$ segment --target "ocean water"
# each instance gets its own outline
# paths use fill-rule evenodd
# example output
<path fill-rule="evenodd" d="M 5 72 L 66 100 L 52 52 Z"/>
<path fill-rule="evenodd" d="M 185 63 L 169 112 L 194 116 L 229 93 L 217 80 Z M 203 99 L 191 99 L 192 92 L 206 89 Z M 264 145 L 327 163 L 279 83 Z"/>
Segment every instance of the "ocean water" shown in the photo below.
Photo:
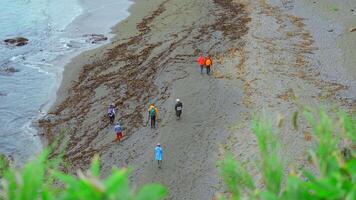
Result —
<path fill-rule="evenodd" d="M 82 34 L 101 33 L 107 35 L 111 27 L 128 16 L 127 10 L 132 3 L 127 0 L 0 0 L 0 40 L 20 36 L 30 39 L 28 45 L 21 47 L 12 47 L 0 43 L 0 67 L 14 67 L 20 71 L 12 74 L 0 74 L 0 154 L 5 154 L 13 158 L 15 165 L 20 165 L 26 160 L 42 150 L 42 146 L 36 130 L 32 125 L 35 120 L 44 115 L 55 97 L 55 92 L 60 80 L 64 65 L 63 61 L 81 51 L 96 47 L 88 43 Z M 95 24 L 101 24 L 97 28 Z"/>

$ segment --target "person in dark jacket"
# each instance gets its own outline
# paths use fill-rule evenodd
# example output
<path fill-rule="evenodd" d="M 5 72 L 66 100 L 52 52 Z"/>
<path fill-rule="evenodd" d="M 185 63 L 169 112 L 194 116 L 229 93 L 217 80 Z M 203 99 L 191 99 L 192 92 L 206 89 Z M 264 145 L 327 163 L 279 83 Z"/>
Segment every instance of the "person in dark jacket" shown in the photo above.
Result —
<path fill-rule="evenodd" d="M 183 106 L 182 102 L 178 99 L 176 99 L 175 110 L 176 111 L 176 115 L 178 118 L 179 120 L 182 113 Z"/>
<path fill-rule="evenodd" d="M 113 104 L 110 104 L 109 108 L 108 109 L 108 115 L 110 122 L 110 124 L 113 124 L 114 122 L 116 113 L 115 108 Z"/>

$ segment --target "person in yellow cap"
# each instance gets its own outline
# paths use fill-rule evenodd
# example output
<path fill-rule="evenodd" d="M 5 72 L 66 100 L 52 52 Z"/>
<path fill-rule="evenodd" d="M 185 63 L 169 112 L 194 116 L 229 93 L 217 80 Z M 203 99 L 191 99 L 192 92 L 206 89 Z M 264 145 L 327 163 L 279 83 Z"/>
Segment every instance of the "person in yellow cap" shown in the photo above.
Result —
<path fill-rule="evenodd" d="M 148 110 L 149 116 L 150 122 L 151 120 L 150 126 L 151 124 L 151 128 L 156 128 L 156 120 L 158 117 L 158 110 L 155 106 L 154 103 L 152 103 L 149 108 Z"/>

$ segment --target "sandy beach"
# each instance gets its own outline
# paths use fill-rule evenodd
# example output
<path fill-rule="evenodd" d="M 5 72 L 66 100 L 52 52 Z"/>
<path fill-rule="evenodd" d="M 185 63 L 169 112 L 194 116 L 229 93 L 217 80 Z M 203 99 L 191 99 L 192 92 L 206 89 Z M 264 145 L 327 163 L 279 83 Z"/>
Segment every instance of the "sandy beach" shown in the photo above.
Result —
<path fill-rule="evenodd" d="M 301 105 L 313 107 L 340 108 L 352 113 L 356 111 L 356 75 L 353 45 L 356 40 L 356 32 L 349 32 L 356 24 L 356 12 L 349 9 L 356 4 L 349 0 L 338 4 L 338 12 L 333 7 L 336 1 L 323 1 L 265 0 L 137 0 L 131 7 L 129 17 L 113 28 L 114 37 L 110 44 L 83 53 L 75 58 L 66 66 L 56 102 L 46 117 L 38 122 L 45 135 L 46 143 L 52 144 L 55 140 L 59 140 L 58 150 L 66 144 L 64 159 L 71 164 L 65 170 L 72 173 L 78 168 L 86 170 L 94 154 L 101 155 L 103 175 L 109 174 L 112 167 L 133 167 L 130 179 L 134 186 L 157 181 L 168 187 L 170 194 L 169 199 L 212 199 L 217 192 L 224 192 L 224 186 L 218 175 L 216 164 L 224 151 L 233 151 L 240 162 L 246 163 L 257 181 L 261 181 L 255 166 L 258 155 L 257 142 L 250 128 L 252 116 L 265 114 L 274 123 L 281 117 L 285 119 L 285 125 L 276 133 L 281 143 L 281 155 L 288 164 L 298 167 L 306 164 L 306 149 L 313 143 L 307 139 L 311 130 L 303 119 L 298 118 L 298 130 L 291 123 L 293 113 L 299 110 Z M 124 140 L 116 145 L 113 128 L 106 116 L 106 109 L 111 102 L 118 110 L 117 117 L 124 129 Z M 201 73 L 196 61 L 199 52 L 212 55 L 214 63 L 211 76 Z M 153 130 L 147 126 L 147 110 L 150 102 L 155 102 L 160 112 L 158 128 Z M 157 142 L 163 144 L 164 160 L 162 169 L 158 169 L 152 153 Z M 176 98 L 181 99 L 184 105 L 182 120 L 176 121 L 174 107 Z"/>

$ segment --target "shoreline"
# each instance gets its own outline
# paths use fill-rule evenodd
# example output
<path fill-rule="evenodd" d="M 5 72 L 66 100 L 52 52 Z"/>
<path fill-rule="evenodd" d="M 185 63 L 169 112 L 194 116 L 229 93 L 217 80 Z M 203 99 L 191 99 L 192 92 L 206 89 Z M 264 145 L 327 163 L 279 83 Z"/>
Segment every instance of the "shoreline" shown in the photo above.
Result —
<path fill-rule="evenodd" d="M 97 16 L 93 16 L 94 7 L 90 7 L 88 0 L 79 0 L 82 8 L 82 12 L 73 18 L 72 22 L 67 25 L 64 29 L 64 33 L 60 35 L 62 37 L 69 38 L 73 41 L 78 40 L 78 38 L 82 38 L 84 34 L 102 34 L 109 38 L 105 41 L 103 41 L 96 44 L 92 44 L 75 48 L 70 52 L 60 55 L 50 64 L 57 67 L 58 69 L 56 73 L 56 83 L 52 86 L 51 92 L 47 101 L 41 105 L 39 115 L 36 120 L 29 123 L 29 128 L 32 128 L 35 134 L 40 136 L 42 145 L 47 147 L 47 142 L 38 126 L 38 121 L 43 119 L 48 115 L 52 108 L 59 101 L 58 92 L 61 87 L 63 80 L 63 74 L 68 66 L 72 61 L 74 59 L 82 54 L 82 53 L 100 48 L 110 44 L 114 38 L 113 29 L 119 24 L 126 18 L 130 16 L 129 10 L 135 1 L 129 0 L 126 2 L 132 2 L 125 11 L 128 15 L 122 19 L 113 20 L 112 22 L 106 22 L 106 24 L 101 26 L 103 28 L 98 31 L 89 25 L 94 22 L 93 18 L 99 18 L 102 20 L 106 20 Z M 117 5 L 118 3 L 114 1 L 109 1 L 112 3 L 109 5 Z M 109 10 L 113 8 L 106 8 L 107 4 L 100 8 Z M 96 20 L 96 23 L 102 23 L 104 22 Z M 83 20 L 83 18 L 87 18 L 90 17 L 93 19 L 87 19 Z M 79 31 L 79 28 L 84 28 L 84 30 Z M 99 3 L 102 1 L 95 1 L 94 3 Z M 119 15 L 121 16 L 125 14 L 124 13 Z"/>
<path fill-rule="evenodd" d="M 113 29 L 119 24 L 126 18 L 130 16 L 129 12 L 128 15 L 122 19 L 118 19 L 118 21 L 112 22 L 102 26 L 102 27 L 106 27 L 106 30 L 102 30 L 98 31 L 90 30 L 94 27 L 89 28 L 88 22 L 92 23 L 95 21 L 86 19 L 85 23 L 82 19 L 87 17 L 93 13 L 92 7 L 88 6 L 88 0 L 80 0 L 80 3 L 83 9 L 81 13 L 73 19 L 73 21 L 64 28 L 65 32 L 61 37 L 68 37 L 73 39 L 82 37 L 86 34 L 102 34 L 108 37 L 107 41 L 100 42 L 96 44 L 89 45 L 85 47 L 81 47 L 77 50 L 74 50 L 74 54 L 71 52 L 67 53 L 64 55 L 60 55 L 56 58 L 52 64 L 58 66 L 61 70 L 57 74 L 57 80 L 55 85 L 52 90 L 50 97 L 53 97 L 40 108 L 45 107 L 46 109 L 40 110 L 44 113 L 47 113 L 55 103 L 57 98 L 57 92 L 61 86 L 63 77 L 62 77 L 66 67 L 70 64 L 72 59 L 87 51 L 93 50 L 109 44 L 111 43 L 115 36 L 113 33 Z M 131 3 L 125 11 L 128 12 L 132 5 Z M 79 26 L 80 28 L 86 27 L 86 29 L 78 31 Z M 131 0 L 127 0 L 127 2 L 134 2 Z M 100 9 L 105 9 L 105 7 L 104 7 Z M 102 1 L 98 1 L 97 3 Z"/>
<path fill-rule="evenodd" d="M 14 166 L 20 167 L 30 158 L 39 154 L 46 145 L 46 143 L 38 126 L 38 121 L 46 117 L 51 108 L 57 102 L 57 92 L 62 82 L 62 76 L 65 66 L 69 63 L 71 59 L 86 51 L 110 44 L 113 37 L 111 33 L 113 28 L 130 14 L 127 10 L 132 5 L 132 1 L 126 0 L 113 0 L 97 1 L 80 0 L 80 6 L 73 2 L 69 14 L 60 18 L 57 17 L 58 9 L 52 15 L 53 21 L 48 20 L 48 30 L 44 29 L 43 34 L 38 36 L 29 31 L 28 36 L 31 42 L 26 46 L 19 48 L 13 48 L 14 52 L 10 52 L 8 61 L 9 65 L 19 68 L 19 72 L 11 77 L 6 77 L 4 88 L 5 90 L 13 88 L 11 84 L 19 80 L 29 84 L 20 88 L 15 87 L 15 91 L 9 93 L 9 97 L 5 97 L 5 105 L 14 106 L 12 102 L 16 102 L 20 103 L 21 112 L 17 112 L 1 108 L 4 112 L 4 118 L 0 118 L 0 121 L 4 120 L 4 133 L 7 132 L 3 139 L 2 153 L 12 157 Z M 108 38 L 106 41 L 99 41 L 94 44 L 91 43 L 90 38 L 83 35 L 90 34 L 98 34 L 102 34 Z M 46 11 L 51 12 L 56 4 L 52 2 L 51 4 L 46 5 Z M 68 2 L 66 0 L 67 4 L 59 4 L 61 8 L 67 6 Z M 4 46 L 4 50 L 12 48 Z M 42 22 L 40 17 L 36 18 L 31 16 Z M 27 98 L 29 101 L 20 100 Z M 36 7 L 35 3 L 30 5 Z M 18 53 L 21 55 L 12 56 Z M 12 115 L 6 118 L 7 114 Z M 94 6 L 100 4 L 100 7 Z"/>
<path fill-rule="evenodd" d="M 349 112 L 355 112 L 356 105 L 351 98 L 344 97 L 342 92 L 347 92 L 347 87 L 341 84 L 325 78 L 321 73 L 324 68 L 330 67 L 327 59 L 318 65 L 318 59 L 327 58 L 317 48 L 325 49 L 318 40 L 320 28 L 312 29 L 307 17 L 320 17 L 316 14 L 306 15 L 307 5 L 291 1 L 291 10 L 285 9 L 280 1 L 272 0 L 267 1 L 199 0 L 150 0 L 138 1 L 130 7 L 130 16 L 115 26 L 112 31 L 116 34 L 110 44 L 84 52 L 72 59 L 65 69 L 64 78 L 58 92 L 59 96 L 49 112 L 51 118 L 39 122 L 47 139 L 52 142 L 56 139 L 61 131 L 65 131 L 56 150 L 63 148 L 63 143 L 67 142 L 64 159 L 71 164 L 65 171 L 70 173 L 87 168 L 93 155 L 97 154 L 101 156 L 104 176 L 110 173 L 112 166 L 120 167 L 135 166 L 130 179 L 136 185 L 151 182 L 159 182 L 169 187 L 171 193 L 169 199 L 211 199 L 217 191 L 223 191 L 216 168 L 216 162 L 224 151 L 233 151 L 241 162 L 246 162 L 250 167 L 256 181 L 260 178 L 257 169 L 253 164 L 258 154 L 256 140 L 249 127 L 252 117 L 261 112 L 281 116 L 287 121 L 291 120 L 293 112 L 298 111 L 300 103 L 313 107 L 323 104 L 329 109 L 336 106 L 345 109 Z M 304 138 L 310 133 L 310 127 L 299 118 L 299 130 L 294 129 L 288 121 L 277 135 L 282 142 L 281 153 L 287 162 L 296 167 L 307 165 L 305 152 L 312 144 Z M 111 102 L 117 107 L 117 117 L 124 129 L 125 140 L 118 144 L 114 143 L 113 129 L 106 116 L 106 109 Z M 212 54 L 215 63 L 212 76 L 201 75 L 195 61 L 200 50 L 205 54 Z M 159 129 L 152 130 L 147 127 L 146 110 L 150 102 L 156 102 L 160 111 Z M 162 144 L 166 156 L 163 170 L 158 170 L 152 160 L 152 150 L 158 141 Z M 172 108 L 177 97 L 184 102 L 184 110 L 182 120 L 176 121 Z"/>
<path fill-rule="evenodd" d="M 9 65 L 17 69 L 17 73 L 2 82 L 4 87 L 0 89 L 11 90 L 3 103 L 10 108 L 14 108 L 14 112 L 2 107 L 5 117 L 0 119 L 4 128 L 2 131 L 8 135 L 2 135 L 3 141 L 1 148 L 2 153 L 10 157 L 14 166 L 19 167 L 23 165 L 28 159 L 39 154 L 42 150 L 41 138 L 38 135 L 38 131 L 34 123 L 42 116 L 47 104 L 51 101 L 52 91 L 55 87 L 56 77 L 59 67 L 54 67 L 53 62 L 63 53 L 68 53 L 66 49 L 61 46 L 65 40 L 57 37 L 69 23 L 81 14 L 82 10 L 75 4 L 70 7 L 67 11 L 67 15 L 57 19 L 56 11 L 65 7 L 67 1 L 60 5 L 51 2 L 42 5 L 35 2 L 25 5 L 22 2 L 18 4 L 7 3 L 4 9 L 7 11 L 2 17 L 9 17 L 3 23 L 6 27 L 2 35 L 2 40 L 11 37 L 24 36 L 31 41 L 23 47 L 13 48 L 1 43 L 1 47 L 4 52 L 2 59 L 2 67 Z M 22 22 L 22 28 L 16 29 L 12 28 L 18 22 Z M 15 16 L 12 15 L 12 8 L 17 9 L 19 14 Z M 33 9 L 38 9 L 32 13 L 25 12 Z M 6 114 L 11 112 L 12 116 L 5 118 Z M 44 10 L 40 15 L 37 10 Z M 26 11 L 21 12 L 24 7 L 27 7 Z M 51 10 L 52 7 L 57 7 L 57 10 Z M 16 85 L 12 84 L 14 81 Z"/>

